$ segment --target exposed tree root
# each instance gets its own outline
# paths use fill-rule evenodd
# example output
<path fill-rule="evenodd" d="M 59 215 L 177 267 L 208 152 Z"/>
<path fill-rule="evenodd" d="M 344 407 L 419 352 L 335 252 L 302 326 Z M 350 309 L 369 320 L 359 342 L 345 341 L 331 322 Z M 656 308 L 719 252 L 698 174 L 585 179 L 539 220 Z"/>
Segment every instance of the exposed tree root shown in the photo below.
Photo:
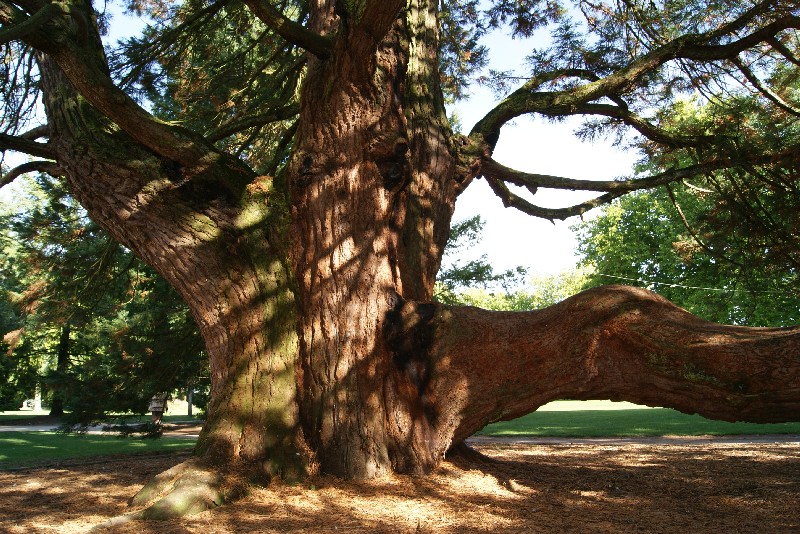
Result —
<path fill-rule="evenodd" d="M 137 493 L 129 502 L 130 506 L 144 509 L 125 516 L 137 515 L 138 518 L 160 520 L 194 514 L 219 506 L 226 500 L 224 478 L 218 471 L 211 467 L 204 465 L 197 459 L 190 459 L 156 476 Z"/>
<path fill-rule="evenodd" d="M 451 446 L 446 455 L 447 459 L 459 465 L 480 464 L 492 464 L 497 463 L 497 460 L 483 454 L 470 446 L 465 441 L 461 441 Z"/>

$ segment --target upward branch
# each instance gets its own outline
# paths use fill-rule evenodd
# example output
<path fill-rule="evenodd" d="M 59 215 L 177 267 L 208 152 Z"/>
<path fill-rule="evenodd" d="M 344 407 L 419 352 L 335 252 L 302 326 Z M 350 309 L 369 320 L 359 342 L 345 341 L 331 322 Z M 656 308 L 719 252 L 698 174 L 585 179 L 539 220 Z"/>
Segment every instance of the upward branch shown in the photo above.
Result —
<path fill-rule="evenodd" d="M 760 44 L 774 40 L 776 35 L 787 29 L 800 27 L 800 17 L 787 14 L 746 35 L 725 44 L 710 44 L 719 39 L 721 30 L 695 35 L 683 35 L 633 60 L 626 66 L 605 77 L 572 88 L 559 91 L 545 92 L 534 90 L 542 84 L 540 77 L 535 77 L 510 95 L 488 113 L 473 127 L 472 134 L 481 134 L 492 148 L 499 137 L 500 128 L 509 121 L 521 115 L 536 113 L 548 114 L 548 110 L 578 106 L 605 97 L 614 98 L 634 87 L 643 77 L 670 61 L 677 60 L 687 60 L 706 62 L 734 58 L 743 51 Z M 724 34 L 739 28 L 742 24 L 726 25 Z"/>
<path fill-rule="evenodd" d="M 115 85 L 110 76 L 101 41 L 94 24 L 89 23 L 93 16 L 87 4 L 77 1 L 58 4 L 61 13 L 51 20 L 47 28 L 29 32 L 25 37 L 25 41 L 46 54 L 57 63 L 61 70 L 82 97 L 134 139 L 155 153 L 178 163 L 187 179 L 226 159 L 210 142 L 188 129 L 159 120 L 146 111 L 121 89 Z M 245 179 L 252 173 L 242 167 L 242 174 Z M 27 144 L 29 154 L 36 144 Z M 36 155 L 51 157 L 42 153 Z M 25 147 L 19 146 L 25 152 Z"/>

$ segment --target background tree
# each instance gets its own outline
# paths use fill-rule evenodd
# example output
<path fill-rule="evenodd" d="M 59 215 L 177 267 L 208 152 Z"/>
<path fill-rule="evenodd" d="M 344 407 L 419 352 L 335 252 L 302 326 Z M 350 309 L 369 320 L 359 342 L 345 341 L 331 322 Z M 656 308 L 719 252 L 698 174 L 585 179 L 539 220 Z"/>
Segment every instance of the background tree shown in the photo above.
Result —
<path fill-rule="evenodd" d="M 221 501 L 224 474 L 241 469 L 249 479 L 295 478 L 319 471 L 351 478 L 368 478 L 394 471 L 424 473 L 436 467 L 447 451 L 490 421 L 521 415 L 554 398 L 609 398 L 664 405 L 720 418 L 772 421 L 798 417 L 798 330 L 755 330 L 707 323 L 649 292 L 620 286 L 590 290 L 538 312 L 492 312 L 431 302 L 456 196 L 481 175 L 507 205 L 550 220 L 575 215 L 631 192 L 725 169 L 755 169 L 796 181 L 798 144 L 792 135 L 767 143 L 763 131 L 713 123 L 707 132 L 682 131 L 660 115 L 678 97 L 694 91 L 720 110 L 737 95 L 756 94 L 754 101 L 775 124 L 796 125 L 797 4 L 791 0 L 575 3 L 572 11 L 555 2 L 454 2 L 445 11 L 429 0 L 274 2 L 266 0 L 133 4 L 156 15 L 146 37 L 105 53 L 89 0 L 4 0 L 0 2 L 1 39 L 7 56 L 0 73 L 4 98 L 2 147 L 36 157 L 4 174 L 3 183 L 34 169 L 65 176 L 72 192 L 96 222 L 155 269 L 185 299 L 199 327 L 209 359 L 212 401 L 194 459 L 170 471 L 139 493 L 136 504 L 149 504 L 146 517 L 201 510 Z M 491 158 L 503 125 L 525 114 L 594 117 L 586 131 L 631 130 L 639 147 L 661 157 L 663 172 L 613 181 L 590 181 L 514 171 Z M 552 46 L 531 52 L 524 81 L 496 75 L 493 81 L 519 84 L 465 135 L 453 134 L 444 102 L 458 96 L 484 54 L 477 37 L 497 26 L 524 37 L 545 26 L 552 28 Z M 541 208 L 530 195 L 542 188 L 598 191 L 596 199 L 559 209 Z M 46 107 L 46 123 L 30 128 L 38 96 Z M 136 101 L 146 95 L 154 106 L 147 110 Z"/>
<path fill-rule="evenodd" d="M 40 175 L 34 180 L 29 180 L 2 217 L 6 235 L 2 273 L 9 286 L 5 303 L 16 324 L 1 331 L 15 342 L 7 350 L 8 361 L 18 362 L 28 373 L 15 370 L 16 397 L 33 394 L 31 383 L 42 386 L 51 405 L 51 415 L 64 415 L 64 404 L 70 409 L 67 422 L 83 425 L 103 419 L 110 413 L 143 413 L 151 396 L 158 392 L 170 392 L 199 380 L 204 370 L 202 348 L 199 336 L 184 304 L 164 281 L 88 219 L 85 212 L 67 193 L 62 180 Z"/>
<path fill-rule="evenodd" d="M 703 248 L 707 242 L 726 242 L 720 236 L 701 231 L 696 224 L 717 208 L 713 193 L 686 187 L 677 187 L 670 193 L 662 189 L 632 194 L 603 209 L 600 215 L 577 226 L 579 250 L 583 255 L 582 263 L 590 269 L 586 287 L 612 283 L 627 283 L 650 289 L 697 315 L 711 321 L 756 326 L 787 326 L 800 323 L 800 302 L 796 296 L 797 274 L 761 257 L 755 262 L 740 253 L 747 248 L 725 246 L 723 255 Z M 699 245 L 694 236 L 702 233 L 707 240 Z M 737 237 L 743 241 L 752 238 L 752 233 Z M 687 229 L 687 221 L 695 223 Z M 682 211 L 676 209 L 673 198 Z M 762 255 L 769 249 L 761 249 Z"/>

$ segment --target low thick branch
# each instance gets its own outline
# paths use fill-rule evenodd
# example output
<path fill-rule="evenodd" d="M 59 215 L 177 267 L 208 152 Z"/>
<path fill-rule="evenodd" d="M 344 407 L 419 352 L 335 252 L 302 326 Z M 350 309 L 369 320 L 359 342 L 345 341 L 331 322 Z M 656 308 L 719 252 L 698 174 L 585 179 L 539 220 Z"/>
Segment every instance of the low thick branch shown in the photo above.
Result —
<path fill-rule="evenodd" d="M 519 417 L 554 399 L 600 399 L 623 400 L 653 406 L 663 406 L 727 421 L 780 422 L 800 420 L 800 328 L 754 328 L 719 325 L 698 318 L 648 290 L 624 286 L 605 286 L 588 290 L 548 308 L 530 312 L 492 312 L 470 307 L 439 307 L 433 319 L 423 326 L 434 332 L 430 353 L 432 373 L 427 395 L 432 399 L 442 399 L 437 425 L 456 424 L 452 442 L 457 443 L 489 423 Z"/>
<path fill-rule="evenodd" d="M 52 176 L 58 176 L 63 174 L 63 171 L 57 163 L 50 161 L 32 161 L 20 165 L 11 170 L 0 178 L 0 188 L 1 188 L 11 183 L 20 176 L 32 172 L 44 172 L 49 174 Z"/>
<path fill-rule="evenodd" d="M 306 28 L 302 25 L 288 18 L 267 0 L 245 0 L 245 3 L 255 15 L 277 34 L 287 41 L 311 53 L 321 59 L 329 58 L 332 48 L 332 42 L 329 38 L 316 33 Z"/>
<path fill-rule="evenodd" d="M 47 144 L 34 141 L 21 136 L 16 136 L 0 133 L 0 151 L 12 150 L 38 157 L 50 159 L 55 159 L 55 152 Z"/>

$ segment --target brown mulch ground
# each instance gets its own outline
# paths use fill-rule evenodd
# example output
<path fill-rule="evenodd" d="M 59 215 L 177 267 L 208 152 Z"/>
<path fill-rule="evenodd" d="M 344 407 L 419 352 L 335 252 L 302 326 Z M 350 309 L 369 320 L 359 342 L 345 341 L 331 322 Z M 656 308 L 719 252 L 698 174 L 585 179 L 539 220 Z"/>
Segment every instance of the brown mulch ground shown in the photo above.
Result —
<path fill-rule="evenodd" d="M 558 533 L 565 532 L 725 532 L 763 533 L 800 532 L 800 440 L 729 443 L 717 439 L 567 442 L 505 442 L 484 440 L 475 441 L 475 448 L 496 460 L 489 463 L 448 462 L 431 477 L 396 477 L 356 484 L 325 477 L 299 486 L 278 485 L 253 491 L 239 502 L 181 520 L 148 523 L 135 521 L 109 529 L 108 532 L 142 534 L 256 532 L 474 532 L 483 533 L 528 532 Z M 126 510 L 126 501 L 148 478 L 185 458 L 178 456 L 158 456 L 0 473 L 0 531 L 12 533 L 49 532 L 65 533 L 82 532 Z"/>

